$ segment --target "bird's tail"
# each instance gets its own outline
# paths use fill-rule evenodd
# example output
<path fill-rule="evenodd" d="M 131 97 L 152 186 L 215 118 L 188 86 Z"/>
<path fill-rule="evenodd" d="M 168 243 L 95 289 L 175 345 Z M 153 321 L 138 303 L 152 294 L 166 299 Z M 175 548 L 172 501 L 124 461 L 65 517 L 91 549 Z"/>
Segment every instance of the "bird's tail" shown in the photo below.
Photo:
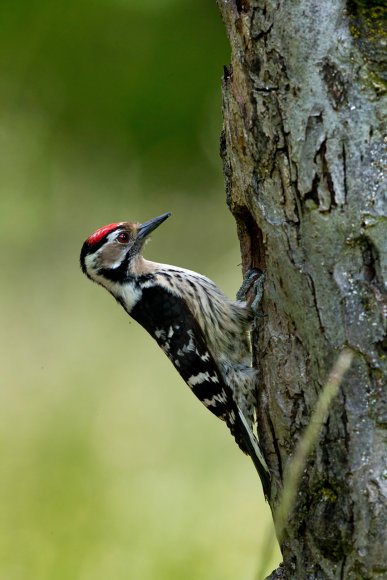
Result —
<path fill-rule="evenodd" d="M 240 438 L 243 443 L 244 450 L 251 458 L 259 475 L 262 485 L 264 494 L 266 499 L 270 499 L 271 483 L 270 473 L 264 457 L 261 450 L 257 439 L 252 431 L 239 407 L 237 407 L 240 430 Z"/>

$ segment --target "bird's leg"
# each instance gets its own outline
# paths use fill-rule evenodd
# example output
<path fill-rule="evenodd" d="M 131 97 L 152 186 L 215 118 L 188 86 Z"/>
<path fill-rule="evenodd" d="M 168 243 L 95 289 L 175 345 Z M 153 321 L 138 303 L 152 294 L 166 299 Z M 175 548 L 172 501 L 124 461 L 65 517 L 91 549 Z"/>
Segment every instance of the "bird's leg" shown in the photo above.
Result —
<path fill-rule="evenodd" d="M 236 295 L 237 300 L 242 301 L 246 301 L 253 311 L 254 315 L 259 318 L 263 316 L 260 304 L 263 296 L 265 275 L 262 271 L 252 268 L 247 271 L 241 286 Z"/>

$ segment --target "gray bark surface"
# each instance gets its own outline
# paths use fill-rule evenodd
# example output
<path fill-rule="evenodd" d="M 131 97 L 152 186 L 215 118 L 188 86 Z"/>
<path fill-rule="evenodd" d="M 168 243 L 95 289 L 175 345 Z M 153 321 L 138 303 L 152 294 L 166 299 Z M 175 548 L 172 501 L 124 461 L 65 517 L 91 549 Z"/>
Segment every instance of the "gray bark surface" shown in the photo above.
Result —
<path fill-rule="evenodd" d="M 384 7 L 378 2 L 359 3 L 340 0 L 217 0 L 231 45 L 231 66 L 225 70 L 223 82 L 224 124 L 221 142 L 228 204 L 236 219 L 241 246 L 243 270 L 256 266 L 266 272 L 263 306 L 266 317 L 260 320 L 254 341 L 255 362 L 261 377 L 258 414 L 261 441 L 273 478 L 272 508 L 278 503 L 284 469 L 306 425 L 337 354 L 346 344 L 354 353 L 354 360 L 322 429 L 320 440 L 305 468 L 296 502 L 282 541 L 283 565 L 270 577 L 295 579 L 387 578 L 387 420 L 385 306 L 383 296 L 386 280 L 386 206 L 382 181 L 387 157 L 382 117 L 386 82 L 382 72 L 387 36 L 383 28 Z"/>

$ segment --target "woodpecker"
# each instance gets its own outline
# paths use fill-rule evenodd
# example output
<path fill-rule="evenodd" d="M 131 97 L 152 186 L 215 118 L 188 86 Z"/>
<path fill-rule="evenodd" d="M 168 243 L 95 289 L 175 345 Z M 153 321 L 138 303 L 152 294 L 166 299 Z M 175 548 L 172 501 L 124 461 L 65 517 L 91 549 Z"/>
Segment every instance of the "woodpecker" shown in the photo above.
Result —
<path fill-rule="evenodd" d="M 250 335 L 253 313 L 246 301 L 230 301 L 211 280 L 201 274 L 182 268 L 150 261 L 143 258 L 142 249 L 150 234 L 172 214 L 166 213 L 141 224 L 125 222 L 113 223 L 99 229 L 89 236 L 83 245 L 80 256 L 80 262 L 83 273 L 90 279 L 108 290 L 129 315 L 148 331 L 168 357 L 197 398 L 215 415 L 226 423 L 240 448 L 251 457 L 260 477 L 266 499 L 270 497 L 270 478 L 269 471 L 254 432 L 256 422 L 255 411 L 255 400 L 256 370 L 252 368 Z"/>

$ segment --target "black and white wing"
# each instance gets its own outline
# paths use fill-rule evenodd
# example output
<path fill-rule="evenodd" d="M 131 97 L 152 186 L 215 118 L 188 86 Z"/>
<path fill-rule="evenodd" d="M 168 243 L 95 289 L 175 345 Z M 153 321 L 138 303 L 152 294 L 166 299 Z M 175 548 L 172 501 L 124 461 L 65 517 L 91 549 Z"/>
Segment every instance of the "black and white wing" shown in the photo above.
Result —
<path fill-rule="evenodd" d="M 208 348 L 202 331 L 184 299 L 175 295 L 161 286 L 157 285 L 143 288 L 141 298 L 131 310 L 130 315 L 154 338 L 199 400 L 215 415 L 225 421 L 238 444 L 244 452 L 250 455 L 261 479 L 265 495 L 269 498 L 270 490 L 270 479 L 269 472 L 256 439 L 241 412 L 234 401 L 230 387 L 226 384 L 212 355 Z"/>

